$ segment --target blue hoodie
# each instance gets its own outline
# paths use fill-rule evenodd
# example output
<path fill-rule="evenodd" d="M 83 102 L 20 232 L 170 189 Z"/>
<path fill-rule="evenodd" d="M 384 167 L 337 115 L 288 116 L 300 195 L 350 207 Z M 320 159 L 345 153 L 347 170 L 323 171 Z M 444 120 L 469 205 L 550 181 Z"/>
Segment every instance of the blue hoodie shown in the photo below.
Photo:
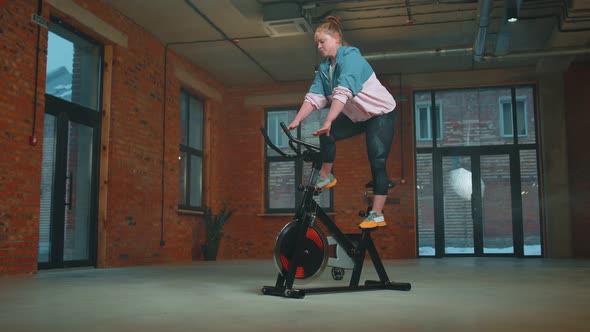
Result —
<path fill-rule="evenodd" d="M 335 65 L 332 80 L 330 80 L 330 58 L 324 59 L 320 64 L 315 78 L 308 92 L 305 97 L 305 101 L 311 103 L 315 109 L 322 109 L 335 98 L 345 104 L 342 112 L 355 122 L 365 121 L 374 116 L 391 112 L 396 106 L 394 98 L 378 80 L 372 68 L 356 47 L 340 46 L 337 51 Z"/>

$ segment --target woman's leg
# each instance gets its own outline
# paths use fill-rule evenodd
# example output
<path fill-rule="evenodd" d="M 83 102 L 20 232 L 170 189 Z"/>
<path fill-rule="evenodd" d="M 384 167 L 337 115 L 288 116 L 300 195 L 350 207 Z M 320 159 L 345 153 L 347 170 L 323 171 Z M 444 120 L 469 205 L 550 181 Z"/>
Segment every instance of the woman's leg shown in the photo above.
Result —
<path fill-rule="evenodd" d="M 375 117 L 367 121 L 366 135 L 367 137 L 367 152 L 371 168 L 374 185 L 374 194 L 372 207 L 372 211 L 378 215 L 382 215 L 387 195 L 389 181 L 386 169 L 386 163 L 393 141 L 396 116 L 397 111 L 395 110 L 389 113 Z"/>
<path fill-rule="evenodd" d="M 330 136 L 324 135 L 320 136 L 320 150 L 322 162 L 322 166 L 319 173 L 319 177 L 326 179 L 329 175 L 331 173 L 336 154 L 336 147 L 335 142 L 342 139 L 349 138 L 364 132 L 366 123 L 356 123 L 352 121 L 344 114 L 340 114 L 332 124 L 330 132 Z"/>

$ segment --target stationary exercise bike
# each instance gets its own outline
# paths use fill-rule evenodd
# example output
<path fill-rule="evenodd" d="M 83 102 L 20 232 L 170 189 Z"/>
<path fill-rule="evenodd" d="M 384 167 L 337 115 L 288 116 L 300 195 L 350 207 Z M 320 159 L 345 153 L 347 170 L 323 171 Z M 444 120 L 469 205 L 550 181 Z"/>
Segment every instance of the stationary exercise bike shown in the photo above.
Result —
<path fill-rule="evenodd" d="M 282 156 L 292 160 L 302 160 L 306 162 L 312 162 L 312 168 L 307 185 L 300 184 L 297 189 L 303 192 L 303 197 L 295 213 L 294 220 L 287 224 L 279 233 L 276 240 L 274 251 L 274 261 L 279 272 L 277 278 L 275 286 L 264 286 L 261 290 L 263 294 L 293 298 L 303 298 L 306 294 L 374 290 L 385 289 L 407 291 L 411 289 L 411 283 L 390 281 L 378 253 L 371 236 L 372 229 L 363 229 L 361 233 L 344 234 L 316 202 L 313 197 L 320 194 L 321 190 L 313 185 L 321 164 L 320 155 L 318 146 L 293 137 L 285 124 L 281 122 L 281 127 L 289 139 L 289 146 L 295 154 L 286 154 L 274 145 L 263 127 L 261 130 L 267 145 Z M 352 270 L 352 275 L 348 286 L 338 286 L 314 288 L 294 288 L 295 281 L 302 282 L 307 282 L 317 278 L 325 269 L 327 265 L 332 267 L 332 278 L 336 280 L 342 280 L 346 270 Z M 366 280 L 363 286 L 359 283 L 366 252 L 368 252 L 379 277 L 379 280 Z M 323 224 L 331 235 L 328 239 L 317 223 L 317 219 Z"/>

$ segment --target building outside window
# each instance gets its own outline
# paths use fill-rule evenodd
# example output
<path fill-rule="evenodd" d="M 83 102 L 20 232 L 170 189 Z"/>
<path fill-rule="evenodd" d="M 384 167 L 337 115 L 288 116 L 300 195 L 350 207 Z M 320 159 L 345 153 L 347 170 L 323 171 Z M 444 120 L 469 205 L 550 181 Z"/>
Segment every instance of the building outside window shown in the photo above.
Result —
<path fill-rule="evenodd" d="M 432 140 L 433 135 L 432 134 L 432 122 L 431 107 L 432 107 L 430 103 L 416 103 L 416 110 L 415 114 L 416 118 L 416 140 Z M 441 114 L 441 108 L 440 103 L 436 103 L 436 114 L 438 126 L 437 127 L 437 140 L 442 139 L 443 133 L 443 123 L 439 120 L 442 119 Z"/>
<path fill-rule="evenodd" d="M 500 135 L 503 137 L 513 137 L 513 124 L 512 103 L 510 97 L 503 97 L 505 98 L 500 98 L 499 102 L 500 112 L 499 110 L 500 121 L 499 119 Z M 517 132 L 519 137 L 523 137 L 527 136 L 528 132 L 527 127 L 527 118 L 526 101 L 525 97 L 517 97 L 516 100 L 517 120 L 518 128 Z"/>

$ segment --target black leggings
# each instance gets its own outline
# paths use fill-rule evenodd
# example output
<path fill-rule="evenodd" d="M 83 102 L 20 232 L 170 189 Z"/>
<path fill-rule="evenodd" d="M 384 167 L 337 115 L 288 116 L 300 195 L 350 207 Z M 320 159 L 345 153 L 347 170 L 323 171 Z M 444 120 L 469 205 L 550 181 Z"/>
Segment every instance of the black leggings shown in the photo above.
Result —
<path fill-rule="evenodd" d="M 331 125 L 330 136 L 324 135 L 320 136 L 320 145 L 322 162 L 327 163 L 333 163 L 336 155 L 336 141 L 355 136 L 363 132 L 366 132 L 366 145 L 368 158 L 370 163 L 373 180 L 375 185 L 374 190 L 374 194 L 379 195 L 386 195 L 388 190 L 388 183 L 389 181 L 386 170 L 386 163 L 393 141 L 397 109 L 388 113 L 370 118 L 369 120 L 362 122 L 353 122 L 345 114 L 340 114 Z"/>

